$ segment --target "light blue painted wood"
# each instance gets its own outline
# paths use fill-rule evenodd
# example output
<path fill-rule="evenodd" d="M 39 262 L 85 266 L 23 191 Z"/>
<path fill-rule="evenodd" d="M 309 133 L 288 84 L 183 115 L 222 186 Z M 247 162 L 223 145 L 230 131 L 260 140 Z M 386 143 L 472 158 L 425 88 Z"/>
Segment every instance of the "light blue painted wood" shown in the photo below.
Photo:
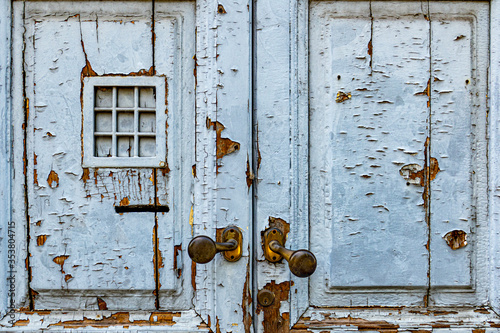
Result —
<path fill-rule="evenodd" d="M 9 274 L 7 269 L 8 261 L 8 225 L 11 220 L 11 135 L 10 107 L 11 105 L 10 93 L 11 71 L 10 72 L 11 44 L 11 2 L 7 0 L 0 1 L 0 171 L 0 268 L 0 304 L 0 319 L 5 314 L 8 304 L 8 292 L 10 283 L 5 280 Z"/>
<path fill-rule="evenodd" d="M 490 40 L 490 77 L 489 96 L 490 100 L 489 117 L 489 147 L 488 151 L 489 163 L 489 224 L 491 229 L 490 234 L 490 249 L 489 253 L 490 257 L 490 292 L 489 299 L 496 312 L 500 314 L 500 35 L 492 32 Z M 499 31 L 500 27 L 500 0 L 492 0 L 490 7 L 490 31 Z"/>

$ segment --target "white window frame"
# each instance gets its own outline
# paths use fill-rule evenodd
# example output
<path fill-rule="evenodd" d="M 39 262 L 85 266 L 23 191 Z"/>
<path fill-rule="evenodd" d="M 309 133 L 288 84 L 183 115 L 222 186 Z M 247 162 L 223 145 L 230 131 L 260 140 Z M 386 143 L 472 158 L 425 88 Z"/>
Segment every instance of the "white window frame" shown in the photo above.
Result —
<path fill-rule="evenodd" d="M 84 78 L 83 99 L 83 167 L 115 167 L 119 168 L 136 167 L 166 167 L 166 112 L 165 96 L 166 88 L 165 77 L 157 76 L 132 76 L 128 77 L 120 76 L 98 76 Z M 94 113 L 95 99 L 95 86 L 104 87 L 149 87 L 154 86 L 156 90 L 156 131 L 155 135 L 156 149 L 156 156 L 150 157 L 120 157 L 116 156 L 108 157 L 96 157 L 94 152 L 95 148 L 95 138 L 94 134 L 95 126 L 95 117 Z M 114 128 L 113 133 L 117 131 Z"/>

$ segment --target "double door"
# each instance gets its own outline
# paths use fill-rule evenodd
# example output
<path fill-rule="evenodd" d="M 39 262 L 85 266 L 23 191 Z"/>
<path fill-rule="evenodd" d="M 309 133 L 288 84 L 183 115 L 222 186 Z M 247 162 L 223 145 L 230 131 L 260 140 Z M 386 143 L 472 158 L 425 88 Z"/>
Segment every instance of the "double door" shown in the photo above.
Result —
<path fill-rule="evenodd" d="M 168 331 L 258 332 L 431 331 L 435 329 L 491 330 L 499 324 L 494 312 L 496 302 L 494 200 L 489 196 L 488 149 L 496 145 L 488 140 L 488 109 L 490 2 L 350 1 L 147 1 L 14 1 L 12 5 L 12 206 L 12 220 L 16 222 L 17 267 L 15 303 L 15 321 L 4 318 L 1 325 L 22 329 L 156 329 Z M 237 233 L 238 250 L 221 251 L 207 263 L 196 263 L 208 250 L 189 250 L 194 238 L 202 234 L 221 244 Z M 282 236 L 281 245 L 292 250 L 305 249 L 314 253 L 290 264 L 269 247 L 273 232 Z M 300 278 L 291 273 L 309 261 L 318 266 L 312 275 Z"/>

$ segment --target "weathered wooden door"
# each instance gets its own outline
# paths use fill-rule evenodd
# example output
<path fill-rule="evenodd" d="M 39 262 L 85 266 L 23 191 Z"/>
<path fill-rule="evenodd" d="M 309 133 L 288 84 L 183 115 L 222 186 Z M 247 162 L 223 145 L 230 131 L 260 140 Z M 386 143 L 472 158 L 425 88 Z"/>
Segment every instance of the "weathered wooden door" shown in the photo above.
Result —
<path fill-rule="evenodd" d="M 496 108 L 489 109 L 488 101 L 496 105 L 497 92 L 488 92 L 490 3 L 462 1 L 320 1 L 258 1 L 256 7 L 256 87 L 255 116 L 257 145 L 256 164 L 256 238 L 269 227 L 278 227 L 287 235 L 286 248 L 310 248 L 318 260 L 317 270 L 308 280 L 294 277 L 285 263 L 272 264 L 259 259 L 255 271 L 257 289 L 274 292 L 274 303 L 269 307 L 258 303 L 254 326 L 261 332 L 315 332 L 371 331 L 376 332 L 484 332 L 498 326 L 497 309 L 497 218 L 493 216 L 495 199 L 491 191 L 499 190 L 493 172 L 499 169 L 487 157 L 495 158 L 498 145 L 494 139 L 488 143 L 488 132 L 496 139 Z M 496 82 L 498 64 L 492 59 L 492 80 Z M 258 245 L 256 259 L 264 258 Z M 490 8 L 498 15 L 495 2 Z"/>
<path fill-rule="evenodd" d="M 4 275 L 13 282 L 6 309 L 2 305 L 2 328 L 25 330 L 85 328 L 117 329 L 142 329 L 146 327 L 179 332 L 228 330 L 249 331 L 251 321 L 250 274 L 251 178 L 250 29 L 251 8 L 246 0 L 223 4 L 207 1 L 13 1 L 12 6 L 12 115 L 13 158 L 12 205 L 13 261 L 18 265 Z M 195 235 L 204 234 L 218 240 L 221 231 L 228 226 L 241 229 L 243 256 L 238 262 L 231 263 L 218 256 L 209 265 L 195 265 L 187 254 L 187 246 Z"/>

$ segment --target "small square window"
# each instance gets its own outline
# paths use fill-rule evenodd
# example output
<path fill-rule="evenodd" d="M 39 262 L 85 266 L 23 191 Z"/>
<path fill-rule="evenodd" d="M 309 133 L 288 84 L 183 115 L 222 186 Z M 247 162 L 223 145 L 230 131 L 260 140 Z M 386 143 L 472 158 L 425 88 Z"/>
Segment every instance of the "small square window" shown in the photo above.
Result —
<path fill-rule="evenodd" d="M 86 77 L 84 83 L 83 128 L 84 166 L 89 167 L 160 167 L 165 165 L 166 151 L 166 139 L 165 88 L 165 77 L 121 77 L 107 76 L 105 77 Z"/>

